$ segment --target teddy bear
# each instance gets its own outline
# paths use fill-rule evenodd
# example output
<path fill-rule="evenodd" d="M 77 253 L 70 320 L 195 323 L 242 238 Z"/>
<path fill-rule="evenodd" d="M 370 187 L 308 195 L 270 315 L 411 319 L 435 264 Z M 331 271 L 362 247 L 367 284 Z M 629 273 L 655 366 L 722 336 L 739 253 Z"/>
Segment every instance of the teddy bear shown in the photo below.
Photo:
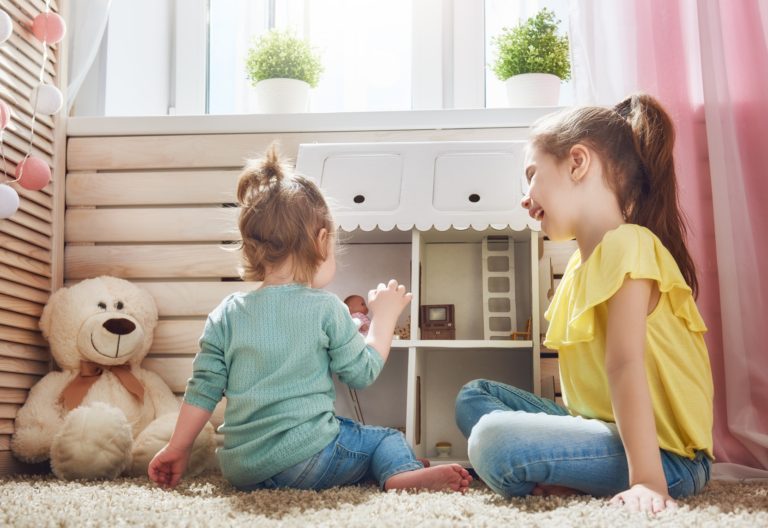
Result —
<path fill-rule="evenodd" d="M 37 463 L 49 459 L 53 474 L 62 479 L 111 479 L 120 476 L 146 476 L 149 462 L 171 437 L 181 405 L 160 376 L 140 366 L 149 351 L 158 319 L 157 308 L 153 297 L 145 290 L 123 279 L 102 275 L 56 291 L 49 299 L 41 314 L 40 327 L 50 346 L 51 353 L 60 370 L 51 371 L 33 386 L 24 405 L 18 411 L 10 447 L 17 458 L 27 463 Z M 192 476 L 209 468 L 215 443 L 213 428 L 209 422 L 195 441 L 186 475 Z"/>

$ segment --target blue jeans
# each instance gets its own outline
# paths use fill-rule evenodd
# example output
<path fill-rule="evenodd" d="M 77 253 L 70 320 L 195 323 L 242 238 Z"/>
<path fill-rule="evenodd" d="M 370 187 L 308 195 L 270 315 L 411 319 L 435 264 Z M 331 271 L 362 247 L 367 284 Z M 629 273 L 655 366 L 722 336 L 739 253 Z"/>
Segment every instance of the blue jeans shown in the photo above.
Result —
<path fill-rule="evenodd" d="M 567 409 L 553 402 L 512 386 L 485 380 L 475 380 L 465 385 L 458 394 L 456 402 L 456 419 L 458 427 L 467 438 L 469 459 L 478 475 L 494 490 L 505 497 L 528 495 L 537 484 L 565 486 L 595 496 L 610 496 L 629 489 L 628 466 L 623 444 L 615 424 L 570 415 Z M 703 451 L 698 452 L 693 460 L 660 449 L 669 494 L 674 498 L 686 497 L 700 492 L 710 478 L 710 461 Z"/>
<path fill-rule="evenodd" d="M 375 426 L 366 426 L 349 419 L 338 417 L 340 431 L 336 438 L 322 450 L 311 457 L 291 467 L 256 485 L 240 489 L 244 490 L 286 488 L 320 490 L 342 485 L 354 484 L 368 480 L 374 480 L 383 488 L 386 481 L 392 476 L 399 473 L 424 468 L 423 464 L 418 461 L 402 433 L 395 429 Z"/>

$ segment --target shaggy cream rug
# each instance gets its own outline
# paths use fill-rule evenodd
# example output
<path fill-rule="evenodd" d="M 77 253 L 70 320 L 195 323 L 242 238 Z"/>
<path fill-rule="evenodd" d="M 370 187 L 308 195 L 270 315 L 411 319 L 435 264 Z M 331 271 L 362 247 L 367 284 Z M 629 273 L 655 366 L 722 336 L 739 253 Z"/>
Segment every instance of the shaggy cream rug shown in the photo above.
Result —
<path fill-rule="evenodd" d="M 163 491 L 142 478 L 95 481 L 64 482 L 47 476 L 16 476 L 0 478 L 0 526 L 16 527 L 109 526 L 208 527 L 283 526 L 287 527 L 406 526 L 472 527 L 494 526 L 611 527 L 621 526 L 708 527 L 768 527 L 768 485 L 712 481 L 702 495 L 682 501 L 679 509 L 666 511 L 654 517 L 637 513 L 633 514 L 608 504 L 606 500 L 583 497 L 572 498 L 540 497 L 504 500 L 480 483 L 474 483 L 467 494 L 424 492 L 382 492 L 371 486 L 339 488 L 321 492 L 286 490 L 239 493 L 218 476 L 201 477 L 184 482 L 174 491 Z"/>

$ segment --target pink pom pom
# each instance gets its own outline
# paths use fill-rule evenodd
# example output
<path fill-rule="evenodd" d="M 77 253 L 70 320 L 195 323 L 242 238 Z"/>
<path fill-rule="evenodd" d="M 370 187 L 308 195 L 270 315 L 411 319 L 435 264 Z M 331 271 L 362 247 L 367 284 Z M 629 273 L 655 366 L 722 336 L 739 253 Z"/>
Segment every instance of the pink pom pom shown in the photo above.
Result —
<path fill-rule="evenodd" d="M 65 23 L 62 17 L 55 13 L 48 12 L 46 13 L 41 13 L 34 17 L 32 24 L 32 32 L 37 39 L 48 44 L 55 44 L 63 39 L 66 29 Z"/>
<path fill-rule="evenodd" d="M 43 189 L 49 182 L 51 178 L 51 171 L 47 163 L 40 159 L 33 157 L 29 157 L 18 165 L 15 172 L 19 185 L 26 189 L 35 191 Z"/>
<path fill-rule="evenodd" d="M 0 131 L 4 130 L 9 124 L 11 120 L 11 110 L 9 105 L 4 101 L 0 100 Z"/>

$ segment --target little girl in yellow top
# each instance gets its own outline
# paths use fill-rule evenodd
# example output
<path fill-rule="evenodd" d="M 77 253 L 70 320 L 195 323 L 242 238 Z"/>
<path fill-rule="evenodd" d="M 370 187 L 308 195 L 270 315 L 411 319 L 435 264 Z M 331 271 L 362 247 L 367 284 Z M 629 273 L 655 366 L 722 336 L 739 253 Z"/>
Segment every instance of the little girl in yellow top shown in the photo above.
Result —
<path fill-rule="evenodd" d="M 674 499 L 699 493 L 709 479 L 712 455 L 713 389 L 708 353 L 702 334 L 707 330 L 694 302 L 698 287 L 694 265 L 685 245 L 685 227 L 678 204 L 673 156 L 674 132 L 670 118 L 655 98 L 636 94 L 612 108 L 583 107 L 548 116 L 534 126 L 527 152 L 525 174 L 529 189 L 522 203 L 552 241 L 575 239 L 579 248 L 572 257 L 545 315 L 550 322 L 544 345 L 559 351 L 560 375 L 565 407 L 509 385 L 483 380 L 468 382 L 456 399 L 456 420 L 469 442 L 469 458 L 480 477 L 503 496 L 579 493 L 613 497 L 612 503 L 655 513 L 675 504 Z"/>

